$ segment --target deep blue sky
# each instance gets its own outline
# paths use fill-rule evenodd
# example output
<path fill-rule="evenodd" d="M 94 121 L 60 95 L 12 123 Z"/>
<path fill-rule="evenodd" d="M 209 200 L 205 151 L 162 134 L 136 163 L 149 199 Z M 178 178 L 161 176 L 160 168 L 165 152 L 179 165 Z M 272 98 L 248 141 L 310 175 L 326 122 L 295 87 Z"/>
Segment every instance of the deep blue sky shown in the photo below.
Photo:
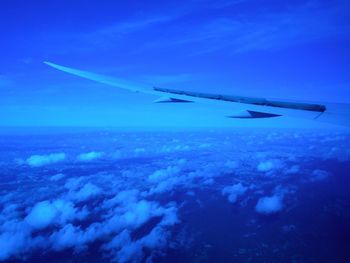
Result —
<path fill-rule="evenodd" d="M 327 1 L 313 0 L 277 1 L 239 0 L 207 1 L 201 0 L 183 1 L 29 1 L 3 0 L 0 5 L 1 58 L 0 63 L 0 126 L 45 126 L 49 125 L 100 126 L 228 126 L 232 125 L 255 126 L 264 125 L 296 126 L 287 119 L 254 122 L 232 120 L 221 117 L 232 113 L 226 109 L 221 112 L 212 111 L 206 104 L 194 110 L 192 105 L 160 105 L 150 103 L 156 98 L 143 95 L 137 95 L 75 77 L 54 70 L 41 63 L 46 60 L 60 64 L 164 87 L 218 93 L 293 99 L 312 101 L 350 102 L 350 4 L 344 0 Z"/>

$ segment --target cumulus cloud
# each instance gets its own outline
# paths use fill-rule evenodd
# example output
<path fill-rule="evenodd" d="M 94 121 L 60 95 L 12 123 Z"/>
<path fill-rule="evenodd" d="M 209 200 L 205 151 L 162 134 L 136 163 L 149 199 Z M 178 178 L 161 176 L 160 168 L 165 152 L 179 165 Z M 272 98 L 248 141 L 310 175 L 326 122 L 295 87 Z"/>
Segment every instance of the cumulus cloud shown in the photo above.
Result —
<path fill-rule="evenodd" d="M 88 214 L 87 208 L 79 209 L 75 208 L 72 203 L 59 199 L 52 201 L 43 201 L 38 203 L 32 207 L 24 219 L 18 217 L 11 219 L 7 211 L 5 214 L 9 217 L 0 224 L 0 260 L 4 260 L 21 255 L 39 248 L 46 248 L 50 246 L 50 244 L 45 235 L 38 234 L 34 235 L 38 230 L 42 230 L 50 226 L 61 226 L 66 224 L 67 222 L 75 220 L 81 220 L 86 218 Z"/>
<path fill-rule="evenodd" d="M 54 250 L 59 251 L 63 250 L 67 248 L 73 248 L 76 250 L 81 250 L 85 248 L 87 243 L 94 241 L 99 235 L 90 230 L 94 228 L 90 226 L 85 232 L 79 228 L 69 223 L 59 230 L 54 232 L 50 235 L 49 240 L 53 249 Z"/>
<path fill-rule="evenodd" d="M 295 174 L 299 172 L 300 170 L 300 166 L 298 165 L 294 165 L 292 166 L 285 171 L 285 174 Z"/>
<path fill-rule="evenodd" d="M 130 230 L 125 229 L 116 236 L 108 243 L 104 245 L 104 249 L 110 251 L 114 258 L 118 262 L 140 262 L 145 258 L 144 251 L 146 248 L 152 251 L 151 255 L 164 248 L 165 248 L 169 241 L 170 235 L 171 237 L 168 227 L 173 225 L 178 222 L 177 215 L 177 209 L 173 206 L 163 209 L 156 209 L 163 214 L 163 218 L 150 232 L 150 233 L 136 240 L 132 240 Z M 146 262 L 150 261 L 150 258 L 145 260 Z"/>
<path fill-rule="evenodd" d="M 222 191 L 222 194 L 228 197 L 229 202 L 234 203 L 236 202 L 238 197 L 246 192 L 247 188 L 240 183 L 230 186 L 224 187 Z"/>
<path fill-rule="evenodd" d="M 143 148 L 136 148 L 134 151 L 134 152 L 136 155 L 140 155 L 145 153 L 145 149 Z"/>
<path fill-rule="evenodd" d="M 38 237 L 32 238 L 31 236 L 30 229 L 21 222 L 9 222 L 10 224 L 13 223 L 17 225 L 16 229 L 10 229 L 0 234 L 0 260 L 6 260 L 14 256 L 20 255 L 26 252 L 31 251 L 31 249 L 39 247 L 44 247 L 45 245 L 44 241 L 42 237 Z"/>
<path fill-rule="evenodd" d="M 160 206 L 158 203 L 145 200 L 134 200 L 136 191 L 132 190 L 126 190 L 116 195 L 111 202 L 105 202 L 105 204 L 113 204 L 109 209 L 113 207 L 114 204 L 118 203 L 112 213 L 106 214 L 106 220 L 92 224 L 85 229 L 79 227 L 72 224 L 67 224 L 59 230 L 52 233 L 49 239 L 53 249 L 59 251 L 68 248 L 73 248 L 76 250 L 84 249 L 89 243 L 115 235 L 110 241 L 102 246 L 104 250 L 108 251 L 113 258 L 118 262 L 140 262 L 144 257 L 144 248 L 148 248 L 154 251 L 162 248 L 167 244 L 170 234 L 167 229 L 178 222 L 176 203 L 171 203 L 164 207 Z M 147 235 L 135 240 L 131 238 L 132 231 L 149 221 L 153 217 L 162 218 Z"/>
<path fill-rule="evenodd" d="M 138 202 L 127 205 L 126 210 L 125 212 L 119 215 L 111 220 L 118 225 L 119 225 L 123 227 L 130 227 L 135 228 L 141 225 L 146 222 L 151 218 L 158 215 L 160 216 L 163 212 L 161 208 L 159 208 L 157 203 L 144 200 L 143 200 L 138 201 Z"/>
<path fill-rule="evenodd" d="M 177 180 L 174 178 L 172 178 L 165 181 L 159 183 L 152 187 L 149 192 L 151 194 L 158 194 L 163 193 L 167 191 L 171 191 L 176 184 Z"/>
<path fill-rule="evenodd" d="M 209 143 L 203 143 L 199 145 L 199 148 L 210 148 L 212 145 Z"/>
<path fill-rule="evenodd" d="M 51 224 L 56 218 L 56 216 L 58 212 L 56 208 L 51 202 L 47 201 L 43 201 L 38 203 L 32 208 L 32 209 L 25 219 L 28 224 L 35 228 L 39 229 L 44 228 Z"/>
<path fill-rule="evenodd" d="M 33 167 L 40 167 L 42 166 L 60 162 L 64 161 L 66 159 L 66 155 L 63 153 L 51 153 L 53 154 L 43 155 L 33 155 L 26 159 L 26 164 Z"/>
<path fill-rule="evenodd" d="M 58 181 L 64 178 L 66 176 L 64 174 L 60 173 L 58 174 L 56 174 L 50 177 L 50 180 L 53 181 Z"/>
<path fill-rule="evenodd" d="M 190 149 L 191 148 L 187 145 L 177 144 L 179 145 L 164 145 L 160 150 L 160 152 L 167 153 L 175 152 L 180 151 L 189 151 Z"/>
<path fill-rule="evenodd" d="M 107 244 L 104 248 L 111 251 L 114 255 L 116 261 L 121 263 L 128 262 L 140 262 L 143 256 L 142 245 L 138 242 L 133 242 L 131 238 L 130 232 L 127 230 L 122 231 L 122 232 L 112 239 L 112 241 Z"/>
<path fill-rule="evenodd" d="M 273 169 L 274 167 L 274 165 L 272 161 L 262 161 L 264 162 L 260 162 L 257 167 L 257 170 L 261 172 L 267 172 Z"/>
<path fill-rule="evenodd" d="M 275 159 L 270 159 L 272 160 L 267 160 L 259 162 L 259 163 L 257 166 L 257 171 L 266 173 L 270 175 L 274 173 L 277 170 L 284 168 L 285 165 L 284 164 L 281 160 Z"/>
<path fill-rule="evenodd" d="M 10 257 L 11 256 L 19 253 L 27 242 L 26 243 L 27 236 L 23 233 L 12 233 L 6 232 L 0 235 L 0 260 L 4 260 Z"/>
<path fill-rule="evenodd" d="M 65 183 L 64 187 L 70 190 L 72 190 L 76 189 L 81 186 L 83 182 L 86 179 L 82 176 L 78 177 L 73 177 L 68 179 Z"/>
<path fill-rule="evenodd" d="M 311 173 L 310 181 L 311 180 L 313 182 L 322 181 L 328 178 L 329 176 L 329 172 L 323 170 L 317 169 L 315 170 Z"/>
<path fill-rule="evenodd" d="M 103 157 L 104 155 L 104 153 L 103 152 L 99 152 L 91 151 L 93 152 L 83 153 L 77 156 L 77 159 L 80 161 L 86 162 L 99 159 Z"/>
<path fill-rule="evenodd" d="M 267 215 L 276 213 L 282 210 L 283 208 L 283 197 L 282 195 L 274 194 L 276 195 L 263 197 L 259 199 L 255 208 L 257 212 L 263 214 Z"/>
<path fill-rule="evenodd" d="M 14 203 L 10 204 L 5 205 L 5 206 L 1 212 L 0 215 L 0 223 L 5 222 L 12 219 L 16 218 L 19 214 L 19 205 Z"/>
<path fill-rule="evenodd" d="M 69 221 L 76 219 L 81 219 L 85 218 L 88 214 L 87 209 L 79 210 L 75 208 L 73 203 L 71 202 L 58 199 L 54 201 L 43 201 L 38 203 L 33 207 L 25 218 L 25 222 L 33 228 L 36 229 L 42 229 L 48 227 L 48 226 L 56 223 L 60 224 L 64 224 Z"/>
<path fill-rule="evenodd" d="M 86 183 L 86 184 L 76 191 L 72 191 L 69 193 L 69 197 L 80 202 L 88 200 L 101 194 L 101 188 L 91 183 Z"/>
<path fill-rule="evenodd" d="M 20 253 L 24 250 L 26 245 L 28 242 L 30 232 L 28 230 L 30 229 L 26 225 L 21 222 L 17 220 L 13 219 L 14 220 L 9 220 L 4 222 L 1 226 L 0 243 L 0 260 L 3 260 Z"/>
<path fill-rule="evenodd" d="M 123 204 L 126 206 L 118 210 L 122 212 L 113 216 L 105 227 L 114 229 L 117 228 L 123 228 L 127 227 L 130 229 L 134 229 L 138 227 L 146 222 L 153 217 L 162 217 L 161 224 L 166 225 L 172 225 L 178 222 L 177 215 L 177 210 L 174 203 L 167 208 L 159 206 L 159 203 L 143 200 L 141 200 L 134 203 L 128 204 Z"/>
<path fill-rule="evenodd" d="M 169 166 L 165 169 L 161 169 L 157 170 L 148 177 L 148 181 L 154 184 L 149 191 L 150 194 L 160 193 L 164 193 L 164 192 L 173 190 L 175 186 L 176 186 L 182 183 L 187 184 L 185 183 L 190 184 L 191 183 L 190 178 L 186 177 L 186 175 L 183 175 L 179 172 L 181 172 L 181 167 L 179 166 Z M 181 159 L 177 164 L 182 165 L 186 163 L 187 162 Z"/>
<path fill-rule="evenodd" d="M 228 160 L 230 161 L 226 161 L 225 163 L 225 167 L 226 167 L 230 170 L 232 170 L 238 168 L 239 165 L 238 164 L 236 161 Z"/>
<path fill-rule="evenodd" d="M 125 230 L 115 237 L 110 243 L 105 246 L 105 249 L 111 250 L 117 262 L 122 262 L 120 263 L 129 262 L 141 262 L 144 257 L 144 250 L 147 249 L 152 252 L 150 257 L 144 261 L 151 262 L 152 253 L 156 253 L 156 250 L 160 250 L 168 245 L 170 235 L 167 229 L 159 226 L 155 226 L 149 234 L 135 241 L 131 240 L 131 236 L 129 231 Z"/>
<path fill-rule="evenodd" d="M 151 182 L 158 182 L 162 181 L 167 178 L 171 177 L 178 174 L 180 172 L 180 168 L 176 166 L 169 166 L 165 169 L 163 169 L 157 170 L 148 177 L 148 180 Z"/>
<path fill-rule="evenodd" d="M 118 193 L 112 198 L 104 201 L 103 206 L 103 207 L 108 208 L 114 207 L 114 206 L 122 204 L 131 203 L 135 203 L 137 200 L 139 193 L 140 192 L 136 189 L 132 189 L 130 190 L 125 190 Z"/>

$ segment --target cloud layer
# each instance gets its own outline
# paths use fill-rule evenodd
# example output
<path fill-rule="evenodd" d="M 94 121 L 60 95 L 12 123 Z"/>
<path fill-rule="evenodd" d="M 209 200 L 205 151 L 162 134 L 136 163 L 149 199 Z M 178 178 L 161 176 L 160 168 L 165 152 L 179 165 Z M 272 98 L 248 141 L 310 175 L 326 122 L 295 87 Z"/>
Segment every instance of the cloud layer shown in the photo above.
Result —
<path fill-rule="evenodd" d="M 30 166 L 35 167 L 39 167 L 43 166 L 60 162 L 64 161 L 66 159 L 66 155 L 63 153 L 51 153 L 53 154 L 43 155 L 33 155 L 26 159 L 26 163 Z"/>
<path fill-rule="evenodd" d="M 200 136 L 196 133 L 148 134 L 110 134 L 111 143 L 101 151 L 88 152 L 83 161 L 77 159 L 80 150 L 73 147 L 58 158 L 56 152 L 62 152 L 61 146 L 57 146 L 53 153 L 31 158 L 36 165 L 18 165 L 17 159 L 21 158 L 21 151 L 11 155 L 19 156 L 5 167 L 15 166 L 19 174 L 7 185 L 15 190 L 0 192 L 0 260 L 30 259 L 33 254 L 54 251 L 60 255 L 72 250 L 78 256 L 82 256 L 93 247 L 96 253 L 107 261 L 126 262 L 151 262 L 170 251 L 190 246 L 195 234 L 187 232 L 196 217 L 203 218 L 203 225 L 207 220 L 216 225 L 219 215 L 231 222 L 236 222 L 245 233 L 238 232 L 246 238 L 262 234 L 268 221 L 275 215 L 282 219 L 303 204 L 297 199 L 307 196 L 305 189 L 312 185 L 322 188 L 337 178 L 324 164 L 323 160 L 345 163 L 350 157 L 350 153 L 346 147 L 346 136 L 307 134 L 288 131 L 271 134 L 254 132 L 206 133 Z M 285 145 L 291 136 L 296 143 L 288 149 Z M 335 146 L 332 138 L 338 138 L 338 149 L 328 150 Z M 57 161 L 64 161 L 64 165 L 48 165 Z M 317 158 L 322 161 L 322 166 L 315 162 Z M 100 140 L 105 142 L 106 136 L 102 134 Z M 285 225 L 297 225 L 297 222 L 289 222 Z M 286 227 L 278 226 L 284 234 Z M 162 142 L 156 148 L 154 141 Z M 97 163 L 89 161 L 101 158 Z M 118 157 L 114 158 L 117 146 Z M 202 227 L 199 232 L 208 231 Z M 324 212 L 333 209 L 328 207 Z"/>

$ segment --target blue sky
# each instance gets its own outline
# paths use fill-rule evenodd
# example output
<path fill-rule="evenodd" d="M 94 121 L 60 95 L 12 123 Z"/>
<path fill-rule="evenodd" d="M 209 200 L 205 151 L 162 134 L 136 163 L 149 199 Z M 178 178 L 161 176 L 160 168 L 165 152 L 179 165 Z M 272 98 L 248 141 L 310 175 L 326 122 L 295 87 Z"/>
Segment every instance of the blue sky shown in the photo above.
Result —
<path fill-rule="evenodd" d="M 332 1 L 309 0 L 297 1 L 256 1 L 252 0 L 212 1 L 196 0 L 190 1 L 68 1 L 7 1 L 1 2 L 0 17 L 1 46 L 0 75 L 0 126 L 214 126 L 273 126 L 290 127 L 319 125 L 285 119 L 250 121 L 238 121 L 222 117 L 233 113 L 228 109 L 213 109 L 205 105 L 164 105 L 152 104 L 154 97 L 133 94 L 56 71 L 43 64 L 45 60 L 68 66 L 74 67 L 162 87 L 219 93 L 315 101 L 350 102 L 350 35 L 349 2 L 340 0 Z"/>

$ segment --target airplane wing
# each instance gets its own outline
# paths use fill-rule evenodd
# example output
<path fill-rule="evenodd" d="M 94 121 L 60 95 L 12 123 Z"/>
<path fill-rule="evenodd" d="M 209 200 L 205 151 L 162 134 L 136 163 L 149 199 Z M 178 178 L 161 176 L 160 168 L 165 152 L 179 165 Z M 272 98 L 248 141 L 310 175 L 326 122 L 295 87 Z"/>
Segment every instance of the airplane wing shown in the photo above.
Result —
<path fill-rule="evenodd" d="M 201 102 L 216 105 L 239 105 L 244 106 L 244 110 L 234 112 L 226 117 L 233 118 L 243 118 L 247 119 L 266 118 L 284 116 L 297 117 L 326 122 L 339 125 L 350 126 L 350 104 L 330 103 L 315 103 L 291 101 L 239 96 L 203 93 L 191 91 L 154 87 L 150 87 L 142 84 L 130 82 L 125 80 L 67 67 L 48 62 L 43 62 L 54 68 L 64 72 L 101 83 L 123 89 L 129 90 L 133 92 L 138 92 L 155 95 L 160 97 L 152 102 L 158 103 L 178 103 Z"/>

